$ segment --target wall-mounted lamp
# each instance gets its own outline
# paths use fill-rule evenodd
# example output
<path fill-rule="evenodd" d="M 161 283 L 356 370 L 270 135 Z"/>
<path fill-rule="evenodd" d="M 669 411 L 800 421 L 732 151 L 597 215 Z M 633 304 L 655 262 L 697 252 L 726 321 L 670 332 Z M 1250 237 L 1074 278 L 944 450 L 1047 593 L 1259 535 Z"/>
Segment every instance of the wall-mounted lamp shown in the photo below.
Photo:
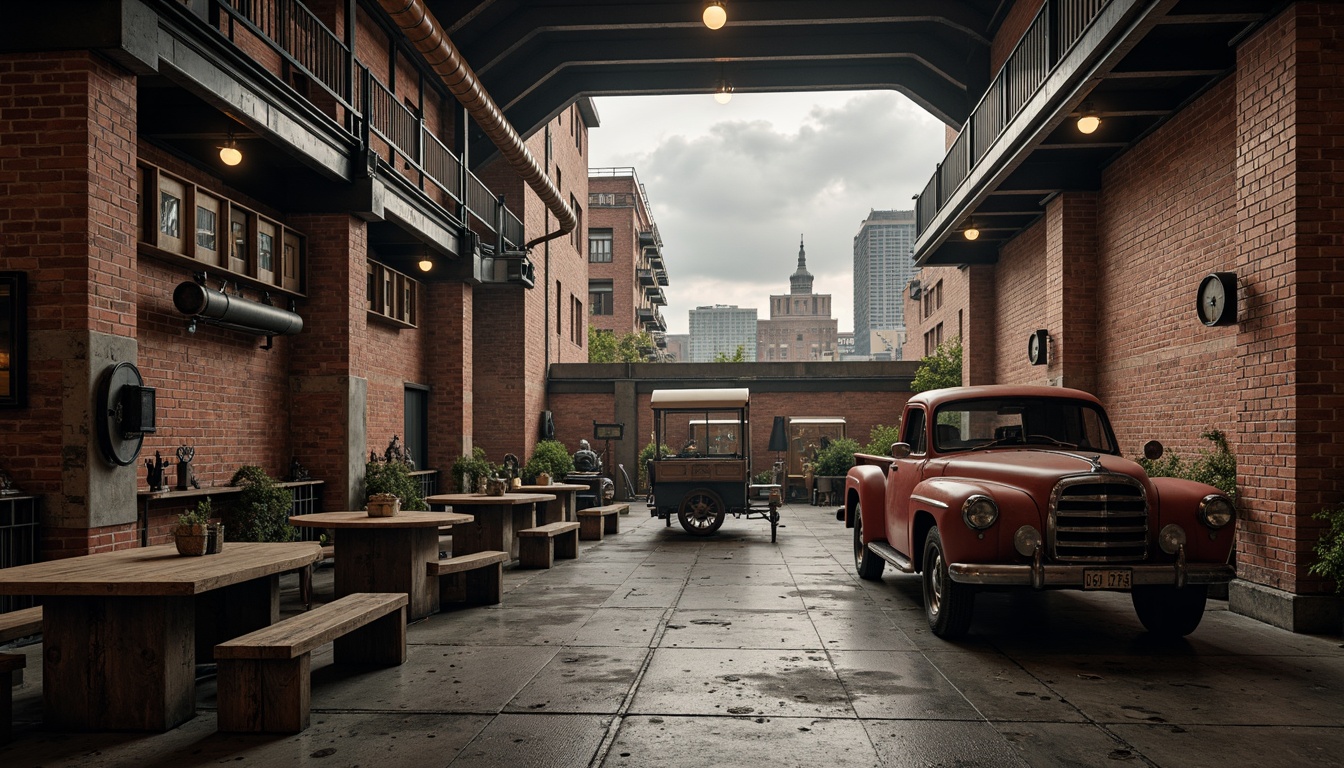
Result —
<path fill-rule="evenodd" d="M 726 80 L 721 80 L 714 94 L 715 101 L 720 104 L 727 104 L 731 100 L 733 92 L 733 86 Z"/>
<path fill-rule="evenodd" d="M 418 262 L 419 269 L 423 272 L 430 272 L 434 266 L 434 261 L 427 255 L 423 255 Z"/>
<path fill-rule="evenodd" d="M 219 156 L 221 161 L 228 166 L 236 166 L 240 164 L 243 158 L 241 151 L 237 148 L 233 132 L 234 131 L 230 130 L 227 141 L 224 145 L 219 148 Z"/>
<path fill-rule="evenodd" d="M 705 4 L 702 14 L 702 19 L 705 26 L 711 30 L 717 30 L 722 28 L 726 24 L 727 18 L 726 9 L 724 3 L 719 0 L 712 0 Z"/>
<path fill-rule="evenodd" d="M 1081 114 L 1076 123 L 1078 131 L 1083 134 L 1089 135 L 1095 132 L 1099 127 L 1101 123 L 1101 118 L 1099 113 L 1095 109 L 1091 108 L 1090 104 L 1084 103 Z"/>
<path fill-rule="evenodd" d="M 962 233 L 966 240 L 971 241 L 977 240 L 980 235 L 980 230 L 972 223 L 968 223 L 963 230 Z"/>

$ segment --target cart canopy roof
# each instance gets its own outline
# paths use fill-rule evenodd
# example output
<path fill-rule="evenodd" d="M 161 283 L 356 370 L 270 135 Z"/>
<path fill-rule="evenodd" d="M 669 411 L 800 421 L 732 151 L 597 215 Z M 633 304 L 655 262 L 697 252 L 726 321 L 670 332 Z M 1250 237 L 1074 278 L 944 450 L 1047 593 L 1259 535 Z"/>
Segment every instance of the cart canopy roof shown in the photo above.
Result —
<path fill-rule="evenodd" d="M 661 409 L 684 409 L 738 408 L 747 406 L 749 398 L 749 388 L 723 388 L 721 389 L 690 389 L 654 390 L 651 396 L 651 407 Z"/>

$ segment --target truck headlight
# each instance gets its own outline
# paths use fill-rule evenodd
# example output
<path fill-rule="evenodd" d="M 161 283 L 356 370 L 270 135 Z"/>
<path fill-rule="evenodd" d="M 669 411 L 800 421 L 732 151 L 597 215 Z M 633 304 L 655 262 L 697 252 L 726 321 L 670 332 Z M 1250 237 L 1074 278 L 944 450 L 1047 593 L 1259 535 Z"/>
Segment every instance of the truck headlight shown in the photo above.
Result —
<path fill-rule="evenodd" d="M 1220 494 L 1211 494 L 1201 500 L 1198 511 L 1198 517 L 1201 522 L 1210 529 L 1217 530 L 1227 526 L 1235 517 L 1235 508 L 1230 499 Z"/>
<path fill-rule="evenodd" d="M 1176 555 L 1187 542 L 1185 531 L 1178 525 L 1174 524 L 1168 524 L 1161 531 L 1158 538 L 1158 542 L 1162 551 L 1170 555 Z"/>
<path fill-rule="evenodd" d="M 1042 541 L 1040 532 L 1035 528 L 1029 525 L 1023 525 L 1015 532 L 1014 539 L 1014 545 L 1017 552 L 1025 557 L 1032 557 L 1041 545 Z"/>
<path fill-rule="evenodd" d="M 962 515 L 965 522 L 970 528 L 977 530 L 983 530 L 991 526 L 997 521 L 999 514 L 998 507 L 992 499 L 983 495 L 973 495 L 964 502 L 962 509 Z"/>

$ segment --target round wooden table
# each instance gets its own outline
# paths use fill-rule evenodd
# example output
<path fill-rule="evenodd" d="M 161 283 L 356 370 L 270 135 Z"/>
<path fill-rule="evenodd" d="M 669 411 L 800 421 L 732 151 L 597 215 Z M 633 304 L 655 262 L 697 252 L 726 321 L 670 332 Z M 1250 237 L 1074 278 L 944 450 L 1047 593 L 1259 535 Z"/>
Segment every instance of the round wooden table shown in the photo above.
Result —
<path fill-rule="evenodd" d="M 407 620 L 421 618 L 437 611 L 439 607 L 439 580 L 428 576 L 427 563 L 439 560 L 438 529 L 443 526 L 472 523 L 473 515 L 456 512 L 432 511 L 401 511 L 391 517 L 371 517 L 364 511 L 339 511 L 295 516 L 288 518 L 292 525 L 333 530 L 336 553 L 335 566 L 335 592 L 337 597 L 359 592 L 400 592 L 408 595 Z"/>
<path fill-rule="evenodd" d="M 525 485 L 512 489 L 511 493 L 532 493 L 553 494 L 558 498 L 546 504 L 543 523 L 559 522 L 571 522 L 577 520 L 577 492 L 590 490 L 587 484 L 557 483 L 548 485 Z"/>
<path fill-rule="evenodd" d="M 432 495 L 425 502 L 432 507 L 450 506 L 456 511 L 469 514 L 474 517 L 474 523 L 456 528 L 453 533 L 453 554 L 457 555 L 489 550 L 508 551 L 512 560 L 518 559 L 519 546 L 516 532 L 537 525 L 536 504 L 555 501 L 556 495 L 547 493 L 509 493 L 499 496 L 457 493 Z"/>

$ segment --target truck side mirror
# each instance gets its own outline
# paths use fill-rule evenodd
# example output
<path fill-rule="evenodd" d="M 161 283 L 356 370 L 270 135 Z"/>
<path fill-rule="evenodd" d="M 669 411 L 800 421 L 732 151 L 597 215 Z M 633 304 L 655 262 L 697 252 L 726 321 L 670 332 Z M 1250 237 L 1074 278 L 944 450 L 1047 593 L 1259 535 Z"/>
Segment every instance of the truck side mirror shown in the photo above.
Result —
<path fill-rule="evenodd" d="M 912 453 L 912 449 L 909 444 L 901 442 L 891 444 L 890 453 L 893 458 L 900 459 L 908 457 Z"/>

